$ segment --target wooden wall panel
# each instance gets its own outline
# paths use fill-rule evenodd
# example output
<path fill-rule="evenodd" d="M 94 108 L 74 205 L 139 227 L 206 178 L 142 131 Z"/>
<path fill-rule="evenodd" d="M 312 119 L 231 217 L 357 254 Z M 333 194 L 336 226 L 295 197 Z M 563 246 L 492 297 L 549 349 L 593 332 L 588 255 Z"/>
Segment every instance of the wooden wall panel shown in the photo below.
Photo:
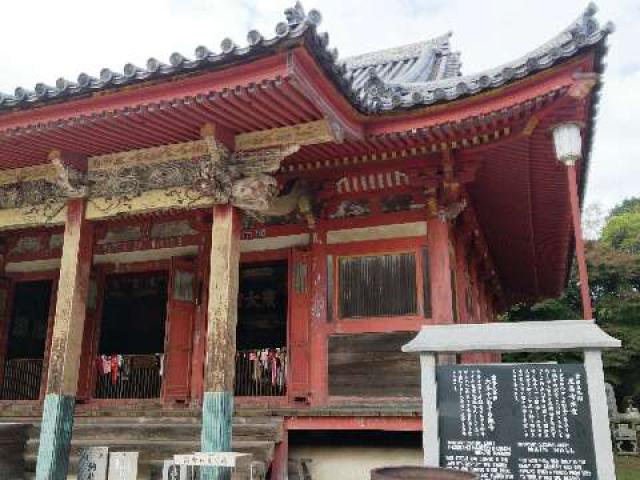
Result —
<path fill-rule="evenodd" d="M 329 337 L 329 394 L 333 396 L 377 397 L 418 397 L 420 393 L 420 370 L 418 356 L 401 352 L 401 347 L 415 337 L 415 332 L 398 333 L 335 335 Z"/>

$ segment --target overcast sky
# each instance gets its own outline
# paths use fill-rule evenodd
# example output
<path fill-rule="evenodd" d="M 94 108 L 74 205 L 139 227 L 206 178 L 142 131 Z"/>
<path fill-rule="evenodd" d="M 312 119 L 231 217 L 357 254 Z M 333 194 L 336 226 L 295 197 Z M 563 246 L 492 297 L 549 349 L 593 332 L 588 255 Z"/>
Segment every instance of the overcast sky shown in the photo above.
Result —
<path fill-rule="evenodd" d="M 221 39 L 228 36 L 240 45 L 246 45 L 246 32 L 254 27 L 271 37 L 276 23 L 283 19 L 283 9 L 293 4 L 294 0 L 61 0 L 31 0 L 27 3 L 3 0 L 2 4 L 0 36 L 0 91 L 11 93 L 17 85 L 32 88 L 38 82 L 53 84 L 60 75 L 74 80 L 81 71 L 96 76 L 103 67 L 121 71 L 126 62 L 144 66 L 147 58 L 153 56 L 168 63 L 168 56 L 176 50 L 192 58 L 195 47 L 202 44 L 218 52 Z M 452 47 L 462 52 L 463 73 L 467 74 L 511 60 L 535 48 L 562 30 L 586 8 L 587 2 L 580 0 L 374 0 L 316 0 L 304 2 L 306 9 L 318 8 L 324 16 L 320 29 L 329 32 L 331 45 L 338 48 L 341 57 L 427 39 L 453 30 Z M 608 208 L 628 196 L 640 195 L 640 26 L 640 2 L 636 0 L 599 0 L 597 18 L 603 23 L 611 19 L 618 29 L 609 39 L 610 45 L 599 112 L 586 203 L 600 202 Z"/>

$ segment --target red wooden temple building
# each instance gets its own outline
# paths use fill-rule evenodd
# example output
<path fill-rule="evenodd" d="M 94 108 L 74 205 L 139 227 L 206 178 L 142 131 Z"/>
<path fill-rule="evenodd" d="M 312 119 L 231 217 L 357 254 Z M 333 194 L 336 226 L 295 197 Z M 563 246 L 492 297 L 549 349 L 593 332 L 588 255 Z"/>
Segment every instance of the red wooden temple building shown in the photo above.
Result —
<path fill-rule="evenodd" d="M 325 479 L 339 470 L 351 479 L 368 466 L 420 460 L 419 360 L 399 351 L 425 323 L 490 322 L 513 303 L 560 295 L 566 284 L 576 251 L 583 287 L 586 282 L 579 218 L 609 25 L 600 27 L 592 5 L 554 39 L 513 62 L 472 75 L 461 74 L 460 54 L 451 48 L 449 35 L 341 60 L 319 29 L 320 14 L 295 5 L 270 37 L 251 30 L 241 46 L 226 38 L 217 52 L 199 46 L 191 58 L 174 52 L 166 63 L 151 57 L 145 66 L 126 64 L 122 72 L 106 70 L 0 95 L 0 420 L 34 423 L 26 454 L 27 468 L 39 479 L 61 479 L 76 468 L 79 447 L 96 444 L 141 452 L 141 471 L 155 476 L 161 461 L 175 453 L 228 450 L 253 452 L 274 479 L 293 478 Z M 582 161 L 564 164 L 557 160 L 553 131 L 560 125 L 571 125 L 581 133 Z M 480 353 L 442 359 L 449 362 L 499 361 L 490 355 Z"/>

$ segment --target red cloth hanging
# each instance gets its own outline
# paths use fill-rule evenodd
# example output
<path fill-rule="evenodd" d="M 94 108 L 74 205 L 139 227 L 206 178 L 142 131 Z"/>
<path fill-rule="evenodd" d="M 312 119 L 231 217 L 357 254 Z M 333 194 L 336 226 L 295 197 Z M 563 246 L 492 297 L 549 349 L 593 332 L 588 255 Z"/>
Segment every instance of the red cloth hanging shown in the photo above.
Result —
<path fill-rule="evenodd" d="M 111 358 L 111 377 L 112 385 L 116 385 L 117 384 L 118 376 L 118 372 L 119 364 L 118 355 L 112 355 Z"/>

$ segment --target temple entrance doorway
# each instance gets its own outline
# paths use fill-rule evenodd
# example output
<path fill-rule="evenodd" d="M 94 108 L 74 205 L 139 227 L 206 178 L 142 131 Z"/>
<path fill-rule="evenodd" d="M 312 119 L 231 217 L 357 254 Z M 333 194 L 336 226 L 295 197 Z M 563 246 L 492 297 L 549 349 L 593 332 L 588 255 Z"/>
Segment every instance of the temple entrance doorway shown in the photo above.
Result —
<path fill-rule="evenodd" d="M 288 265 L 286 261 L 244 264 L 240 269 L 238 306 L 236 374 L 235 392 L 237 396 L 286 396 L 287 363 Z"/>
<path fill-rule="evenodd" d="M 165 327 L 167 316 L 167 305 L 169 274 L 165 270 L 154 272 L 115 274 L 106 276 L 105 283 L 98 351 L 95 397 L 105 399 L 138 398 L 158 398 L 161 392 L 165 345 Z"/>
<path fill-rule="evenodd" d="M 6 334 L 6 345 L 0 393 L 0 400 L 36 400 L 40 398 L 49 323 L 53 285 L 53 280 L 40 280 L 15 283 L 13 297 L 13 310 Z"/>

